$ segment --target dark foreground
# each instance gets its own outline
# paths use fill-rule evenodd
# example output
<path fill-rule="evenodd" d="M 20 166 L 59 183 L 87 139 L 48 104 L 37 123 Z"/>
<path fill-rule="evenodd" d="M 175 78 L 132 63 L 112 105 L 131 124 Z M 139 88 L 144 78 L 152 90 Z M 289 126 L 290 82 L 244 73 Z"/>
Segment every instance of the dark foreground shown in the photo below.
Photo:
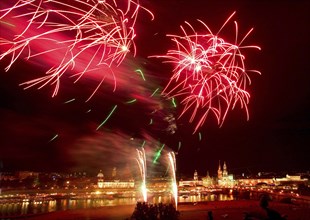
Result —
<path fill-rule="evenodd" d="M 189 203 L 182 203 L 178 205 L 178 210 L 180 213 L 179 220 L 208 220 L 208 211 L 212 211 L 213 217 L 214 220 L 221 219 L 240 220 L 244 219 L 245 213 L 247 213 L 251 216 L 253 220 L 258 219 L 267 219 L 266 213 L 259 205 L 259 201 L 243 200 L 245 201 L 219 201 L 211 202 Z M 135 205 L 126 205 L 122 206 L 113 206 L 90 209 L 72 210 L 62 211 L 31 216 L 23 217 L 19 217 L 19 219 L 36 220 L 113 220 L 121 220 L 130 219 L 131 216 L 135 208 Z M 286 216 L 287 220 L 310 220 L 310 206 L 299 206 L 291 204 L 287 204 L 274 202 L 270 202 L 269 207 L 282 215 Z M 0 219 L 6 219 L 4 218 L 0 216 Z"/>

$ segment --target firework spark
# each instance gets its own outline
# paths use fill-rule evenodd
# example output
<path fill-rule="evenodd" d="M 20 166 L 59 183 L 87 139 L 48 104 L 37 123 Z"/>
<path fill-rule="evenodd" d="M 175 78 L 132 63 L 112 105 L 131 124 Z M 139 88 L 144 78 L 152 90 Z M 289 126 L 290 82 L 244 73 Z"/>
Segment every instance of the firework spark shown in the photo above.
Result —
<path fill-rule="evenodd" d="M 153 14 L 148 10 L 140 5 L 138 1 L 128 0 L 126 4 L 117 3 L 115 0 L 108 0 L 104 1 L 94 0 L 85 1 L 79 0 L 66 1 L 50 0 L 19 0 L 15 4 L 0 10 L 1 26 L 6 25 L 9 32 L 4 36 L 0 36 L 0 60 L 7 56 L 11 57 L 9 64 L 4 70 L 8 71 L 18 58 L 36 59 L 52 66 L 46 72 L 47 75 L 24 83 L 27 88 L 34 86 L 41 88 L 49 84 L 55 86 L 53 96 L 56 95 L 59 89 L 60 78 L 67 72 L 71 71 L 78 81 L 85 73 L 92 73 L 99 70 L 104 71 L 110 68 L 109 74 L 104 75 L 98 87 L 107 78 L 114 80 L 114 91 L 116 86 L 116 77 L 111 68 L 119 66 L 123 61 L 129 52 L 136 54 L 136 48 L 133 40 L 136 35 L 134 30 L 139 10 L 143 9 L 153 17 Z"/>
<path fill-rule="evenodd" d="M 162 144 L 161 148 L 157 151 L 156 151 L 153 161 L 154 164 L 156 164 L 159 158 L 160 157 L 163 150 L 165 146 L 165 144 Z"/>
<path fill-rule="evenodd" d="M 114 112 L 116 110 L 117 106 L 118 105 L 115 105 L 104 121 L 95 129 L 98 130 L 108 121 L 108 120 Z"/>
<path fill-rule="evenodd" d="M 168 155 L 169 164 L 171 169 L 172 185 L 172 192 L 175 204 L 176 209 L 177 209 L 178 199 L 178 189 L 176 179 L 176 161 L 174 152 L 169 152 Z"/>
<path fill-rule="evenodd" d="M 146 179 L 146 158 L 144 148 L 141 149 L 143 150 L 138 150 L 137 148 L 137 160 L 140 171 L 142 182 L 141 186 L 141 190 L 144 202 L 147 202 L 147 196 Z"/>
<path fill-rule="evenodd" d="M 196 32 L 193 26 L 185 21 L 187 29 L 181 25 L 183 36 L 173 35 L 167 35 L 175 44 L 175 49 L 168 50 L 167 55 L 153 56 L 151 57 L 164 58 L 166 63 L 171 63 L 174 65 L 173 74 L 169 82 L 161 94 L 169 98 L 179 98 L 184 107 L 179 117 L 180 117 L 191 110 L 190 122 L 196 121 L 194 133 L 203 125 L 209 113 L 214 113 L 220 127 L 223 123 L 229 110 L 234 108 L 237 103 L 244 107 L 248 118 L 249 116 L 247 105 L 249 101 L 250 95 L 246 90 L 246 86 L 250 84 L 249 72 L 259 72 L 255 70 L 246 70 L 244 61 L 245 57 L 241 52 L 242 49 L 249 48 L 261 49 L 256 45 L 241 46 L 244 41 L 252 31 L 252 28 L 239 42 L 238 35 L 238 25 L 235 21 L 236 34 L 234 43 L 227 42 L 218 35 L 224 26 L 225 26 L 235 13 L 235 11 L 225 22 L 217 33 L 213 34 L 207 25 L 200 20 L 197 21 L 206 29 L 205 33 L 200 33 Z"/>

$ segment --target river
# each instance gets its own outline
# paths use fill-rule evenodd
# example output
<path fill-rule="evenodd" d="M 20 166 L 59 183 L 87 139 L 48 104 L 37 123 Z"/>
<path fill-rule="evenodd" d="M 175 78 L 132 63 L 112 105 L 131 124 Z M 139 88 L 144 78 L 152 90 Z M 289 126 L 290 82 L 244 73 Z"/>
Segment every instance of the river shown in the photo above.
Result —
<path fill-rule="evenodd" d="M 120 198 L 116 197 L 102 198 L 46 198 L 41 198 L 13 199 L 0 201 L 0 218 L 14 216 L 19 216 L 52 212 L 66 210 L 92 208 L 107 206 L 128 205 L 138 203 L 136 202 L 141 201 L 135 197 L 130 197 Z M 188 202 L 215 201 L 219 201 L 232 200 L 234 199 L 233 195 L 225 194 L 207 194 L 205 195 L 199 194 L 197 195 L 183 195 L 178 197 L 178 203 Z M 153 195 L 148 198 L 148 203 L 169 203 L 173 200 L 171 195 Z"/>

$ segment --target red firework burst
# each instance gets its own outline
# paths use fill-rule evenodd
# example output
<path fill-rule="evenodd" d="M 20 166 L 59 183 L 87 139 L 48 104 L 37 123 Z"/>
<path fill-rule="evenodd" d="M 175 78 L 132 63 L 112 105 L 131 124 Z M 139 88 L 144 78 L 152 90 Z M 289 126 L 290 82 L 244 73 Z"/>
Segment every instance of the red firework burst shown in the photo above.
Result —
<path fill-rule="evenodd" d="M 57 0 L 18 0 L 15 4 L 0 10 L 0 17 L 1 21 L 0 25 L 9 31 L 4 36 L 0 36 L 0 60 L 7 56 L 11 56 L 10 62 L 6 69 L 7 72 L 13 64 L 18 58 L 23 57 L 27 59 L 39 57 L 39 61 L 43 60 L 46 65 L 51 67 L 44 77 L 38 78 L 25 83 L 29 87 L 37 85 L 41 88 L 48 84 L 56 84 L 53 96 L 57 94 L 59 87 L 59 79 L 69 70 L 73 70 L 78 81 L 85 73 L 105 69 L 109 69 L 110 76 L 106 76 L 101 79 L 108 78 L 116 80 L 111 67 L 120 65 L 130 50 L 135 54 L 136 50 L 134 42 L 135 34 L 134 29 L 139 9 L 145 10 L 153 16 L 151 12 L 139 5 L 138 1 L 129 0 L 124 4 L 118 4 L 116 0 L 90 0 L 86 1 L 80 0 L 61 1 Z"/>
<path fill-rule="evenodd" d="M 241 107 L 245 109 L 248 119 L 249 115 L 247 105 L 249 101 L 250 95 L 246 90 L 246 86 L 250 84 L 249 72 L 259 72 L 255 70 L 246 70 L 244 61 L 245 57 L 240 51 L 246 48 L 252 48 L 261 49 L 257 46 L 252 45 L 246 46 L 242 46 L 243 42 L 253 30 L 252 29 L 238 42 L 238 29 L 237 22 L 235 22 L 236 34 L 234 43 L 227 42 L 218 35 L 222 29 L 235 13 L 235 11 L 226 21 L 220 29 L 217 34 L 213 34 L 206 24 L 200 20 L 197 21 L 204 27 L 206 33 L 200 33 L 196 32 L 193 26 L 185 21 L 187 29 L 181 26 L 183 36 L 175 35 L 167 35 L 173 41 L 175 45 L 174 49 L 168 50 L 167 55 L 153 56 L 159 58 L 164 58 L 166 63 L 171 63 L 174 65 L 173 74 L 168 84 L 163 91 L 163 95 L 169 98 L 177 98 L 181 100 L 181 104 L 184 106 L 179 118 L 187 112 L 191 114 L 189 121 L 193 123 L 194 119 L 196 123 L 194 133 L 203 125 L 208 115 L 211 113 L 215 116 L 220 126 L 223 124 L 229 110 L 235 107 L 236 103 L 240 103 Z"/>

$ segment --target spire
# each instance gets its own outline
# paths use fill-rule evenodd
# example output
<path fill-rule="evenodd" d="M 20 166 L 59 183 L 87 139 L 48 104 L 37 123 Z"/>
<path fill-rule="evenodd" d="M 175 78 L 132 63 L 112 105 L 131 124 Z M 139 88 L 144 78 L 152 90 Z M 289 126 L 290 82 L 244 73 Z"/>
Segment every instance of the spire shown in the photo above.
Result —
<path fill-rule="evenodd" d="M 198 174 L 197 170 L 195 170 L 194 175 L 194 181 L 198 181 Z"/>
<path fill-rule="evenodd" d="M 227 170 L 226 162 L 224 160 L 223 169 L 223 170 Z"/>
<path fill-rule="evenodd" d="M 220 163 L 220 159 L 219 161 L 218 174 L 218 179 L 222 179 L 222 171 Z"/>
<path fill-rule="evenodd" d="M 113 167 L 112 171 L 112 175 L 111 175 L 113 179 L 115 179 L 117 175 L 117 168 L 115 167 Z"/>
<path fill-rule="evenodd" d="M 224 160 L 223 169 L 223 177 L 227 177 L 228 175 L 227 166 L 225 161 Z"/>

